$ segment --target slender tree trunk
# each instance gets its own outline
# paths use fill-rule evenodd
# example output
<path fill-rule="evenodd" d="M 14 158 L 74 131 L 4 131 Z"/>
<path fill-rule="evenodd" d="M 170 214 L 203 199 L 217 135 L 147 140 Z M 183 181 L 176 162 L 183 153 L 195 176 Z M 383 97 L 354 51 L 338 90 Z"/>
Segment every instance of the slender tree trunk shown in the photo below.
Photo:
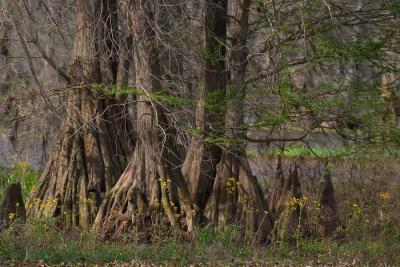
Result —
<path fill-rule="evenodd" d="M 0 42 L 0 54 L 6 58 L 6 63 L 8 60 L 9 54 L 10 38 L 10 34 L 12 31 L 12 25 L 6 22 L 2 22 L 2 28 L 4 29 L 1 35 Z"/>
<path fill-rule="evenodd" d="M 195 204 L 199 207 L 199 212 L 198 216 L 201 217 L 213 187 L 213 179 L 216 173 L 216 165 L 220 158 L 221 151 L 215 144 L 205 144 L 204 137 L 211 133 L 211 127 L 218 128 L 218 114 L 212 110 L 206 110 L 205 103 L 206 95 L 215 92 L 220 91 L 224 92 L 226 87 L 225 53 L 227 21 L 227 0 L 206 0 L 205 5 L 204 27 L 202 30 L 205 35 L 205 43 L 203 49 L 207 54 L 201 61 L 203 72 L 200 76 L 205 79 L 199 83 L 198 90 L 196 112 L 196 126 L 202 135 L 192 137 L 185 160 L 183 164 L 182 171 L 185 177 Z M 212 59 L 206 56 L 212 54 Z"/>
<path fill-rule="evenodd" d="M 227 96 L 228 100 L 225 118 L 225 125 L 226 137 L 229 143 L 223 152 L 218 168 L 214 184 L 213 193 L 208 204 L 208 214 L 212 222 L 219 225 L 234 224 L 242 225 L 247 240 L 257 240 L 260 242 L 265 242 L 272 228 L 270 218 L 267 213 L 262 191 L 255 176 L 252 175 L 248 161 L 245 152 L 245 143 L 243 143 L 243 132 L 240 128 L 244 122 L 243 117 L 243 109 L 245 94 L 245 74 L 247 62 L 247 51 L 246 47 L 248 34 L 250 6 L 251 0 L 237 0 L 236 7 L 235 18 L 229 62 L 229 67 L 230 75 L 227 90 Z"/>
<path fill-rule="evenodd" d="M 111 96 L 105 96 L 102 92 L 91 89 L 90 84 L 103 82 L 100 62 L 103 61 L 102 50 L 98 48 L 96 30 L 99 7 L 105 1 L 89 0 L 77 0 L 76 29 L 74 44 L 69 67 L 69 73 L 73 89 L 70 89 L 66 103 L 66 110 L 49 159 L 35 189 L 31 195 L 27 206 L 29 215 L 36 217 L 57 217 L 60 224 L 67 228 L 78 227 L 88 228 L 93 222 L 104 194 L 110 190 L 122 172 L 127 154 L 126 139 L 122 137 L 114 108 L 115 99 Z"/>

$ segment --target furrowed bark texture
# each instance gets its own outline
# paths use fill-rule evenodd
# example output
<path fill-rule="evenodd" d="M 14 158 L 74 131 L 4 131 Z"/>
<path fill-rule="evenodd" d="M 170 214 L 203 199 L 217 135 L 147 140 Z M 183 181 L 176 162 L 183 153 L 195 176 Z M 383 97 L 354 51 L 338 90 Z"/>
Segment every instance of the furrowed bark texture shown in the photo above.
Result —
<path fill-rule="evenodd" d="M 192 216 L 194 208 L 191 204 L 189 193 L 181 172 L 179 168 L 174 168 L 176 162 L 173 145 L 171 145 L 170 130 L 166 129 L 167 123 L 162 108 L 151 100 L 151 94 L 161 88 L 158 78 L 160 72 L 159 67 L 157 42 L 154 25 L 157 9 L 163 6 L 156 0 L 150 1 L 132 1 L 132 26 L 135 43 L 134 51 L 136 78 L 136 86 L 144 92 L 137 96 L 136 115 L 136 120 L 137 137 L 135 151 L 127 167 L 112 190 L 108 193 L 98 213 L 95 224 L 95 228 L 101 236 L 110 238 L 117 237 L 133 226 L 143 230 L 148 226 L 165 221 L 175 228 L 179 223 L 180 212 L 185 213 L 186 226 L 189 231 L 193 231 L 193 223 Z M 174 189 L 178 188 L 182 192 L 178 195 Z"/>
<path fill-rule="evenodd" d="M 267 207 L 261 189 L 255 176 L 252 175 L 248 161 L 245 152 L 245 144 L 239 141 L 243 139 L 243 133 L 240 129 L 243 123 L 243 109 L 245 94 L 245 75 L 247 63 L 247 57 L 248 53 L 246 48 L 248 35 L 250 0 L 238 0 L 236 4 L 236 9 L 233 30 L 229 62 L 229 71 L 230 75 L 227 90 L 227 96 L 228 100 L 225 118 L 225 125 L 226 137 L 230 142 L 224 150 L 218 167 L 214 185 L 213 192 L 209 201 L 207 210 L 211 221 L 219 225 L 234 224 L 242 225 L 245 239 L 250 240 L 256 240 L 259 242 L 266 242 L 272 227 L 269 215 L 265 212 Z"/>
<path fill-rule="evenodd" d="M 282 162 L 282 157 L 278 155 L 277 161 L 277 165 L 274 179 L 272 182 L 272 190 L 268 193 L 270 193 L 269 200 L 269 211 L 271 215 L 273 219 L 276 213 L 277 215 L 277 209 L 281 194 L 285 184 L 285 178 L 283 173 Z"/>
<path fill-rule="evenodd" d="M 275 237 L 280 240 L 286 240 L 290 242 L 295 242 L 300 237 L 308 234 L 307 223 L 307 214 L 306 209 L 307 199 L 302 196 L 300 185 L 299 175 L 297 166 L 295 166 L 293 170 L 290 170 L 287 179 L 283 176 L 281 163 L 279 158 L 276 179 L 274 183 L 270 208 L 272 217 L 274 224 Z"/>
<path fill-rule="evenodd" d="M 202 59 L 203 72 L 199 76 L 204 78 L 204 81 L 200 82 L 198 89 L 196 112 L 196 128 L 201 131 L 201 136 L 193 136 L 183 165 L 182 170 L 188 184 L 194 202 L 199 208 L 198 218 L 203 217 L 203 211 L 211 194 L 213 185 L 213 179 L 216 173 L 216 167 L 221 155 L 221 151 L 215 144 L 205 144 L 204 137 L 212 132 L 210 128 L 218 128 L 217 121 L 218 116 L 215 111 L 206 109 L 206 96 L 214 92 L 220 91 L 224 92 L 226 88 L 225 51 L 226 32 L 227 22 L 227 0 L 207 0 L 205 3 L 205 8 L 202 32 L 205 35 L 203 48 L 211 54 L 216 55 L 215 59 Z"/>
<path fill-rule="evenodd" d="M 66 110 L 50 156 L 43 173 L 31 195 L 27 205 L 29 215 L 34 217 L 57 218 L 60 225 L 66 228 L 77 227 L 88 228 L 93 222 L 104 194 L 110 190 L 122 172 L 126 161 L 127 153 L 127 139 L 121 131 L 123 120 L 118 119 L 120 111 L 114 105 L 115 101 L 113 96 L 106 96 L 102 92 L 91 89 L 90 84 L 103 82 L 101 69 L 102 55 L 99 51 L 95 36 L 99 13 L 105 1 L 88 0 L 77 0 L 76 29 L 73 49 L 70 61 L 69 72 L 73 89 L 67 93 Z"/>

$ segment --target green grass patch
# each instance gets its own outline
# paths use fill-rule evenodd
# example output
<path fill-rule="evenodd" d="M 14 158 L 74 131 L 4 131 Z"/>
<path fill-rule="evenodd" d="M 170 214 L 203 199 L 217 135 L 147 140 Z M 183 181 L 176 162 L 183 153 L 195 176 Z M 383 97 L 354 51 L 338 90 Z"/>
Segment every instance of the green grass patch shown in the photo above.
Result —
<path fill-rule="evenodd" d="M 40 171 L 31 168 L 28 162 L 23 161 L 7 166 L 0 166 L 0 201 L 2 201 L 4 192 L 8 185 L 12 183 L 20 182 L 22 191 L 23 200 L 26 202 L 30 191 L 32 190 L 36 183 L 40 175 Z"/>
<path fill-rule="evenodd" d="M 316 146 L 312 147 L 296 145 L 292 145 L 282 149 L 274 148 L 261 151 L 257 151 L 250 149 L 247 150 L 246 153 L 249 157 L 253 157 L 259 155 L 266 157 L 274 157 L 280 155 L 286 158 L 295 158 L 299 157 L 312 158 L 320 158 L 324 159 L 333 158 L 344 158 L 367 157 L 385 157 L 396 158 L 400 157 L 400 148 L 390 148 L 390 149 L 379 147 L 367 147 L 361 148 L 340 146 L 336 147 L 324 147 Z"/>

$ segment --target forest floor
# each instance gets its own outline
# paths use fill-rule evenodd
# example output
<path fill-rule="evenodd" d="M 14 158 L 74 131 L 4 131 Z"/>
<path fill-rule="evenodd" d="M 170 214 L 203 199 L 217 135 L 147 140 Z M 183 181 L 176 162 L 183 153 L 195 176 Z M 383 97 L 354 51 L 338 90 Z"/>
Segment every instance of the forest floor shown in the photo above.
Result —
<path fill-rule="evenodd" d="M 221 231 L 209 225 L 198 230 L 197 238 L 190 240 L 179 231 L 174 231 L 164 225 L 155 226 L 150 234 L 151 239 L 145 242 L 138 241 L 133 232 L 118 241 L 103 241 L 90 232 L 74 231 L 60 231 L 52 221 L 29 221 L 24 225 L 14 224 L 7 230 L 0 234 L 0 266 L 222 266 L 400 266 L 400 165 L 397 158 L 390 158 L 368 158 L 353 160 L 348 159 L 332 161 L 335 191 L 339 211 L 340 223 L 335 238 L 297 237 L 294 243 L 275 241 L 266 246 L 253 245 L 241 241 L 240 227 L 231 226 Z M 313 204 L 318 195 L 317 186 L 319 173 L 313 170 L 320 169 L 321 161 L 309 158 L 304 165 L 302 184 L 303 195 L 307 197 L 307 219 L 309 226 L 315 224 L 318 216 L 318 210 Z M 28 162 L 20 162 L 6 168 L 0 169 L 0 192 L 9 183 L 16 180 L 22 182 L 23 196 L 26 199 L 40 172 L 30 169 Z M 274 164 L 267 165 L 264 158 L 253 158 L 253 164 L 261 167 L 257 175 L 269 176 L 273 175 Z M 287 160 L 286 170 L 293 161 Z"/>
<path fill-rule="evenodd" d="M 365 233 L 363 238 L 356 240 L 301 239 L 294 245 L 279 243 L 263 247 L 250 245 L 237 241 L 237 230 L 233 227 L 220 231 L 207 227 L 200 231 L 197 240 L 192 242 L 183 241 L 178 237 L 161 231 L 155 235 L 150 243 L 146 244 L 125 240 L 104 242 L 89 233 L 63 233 L 55 229 L 50 223 L 36 223 L 30 225 L 24 230 L 20 230 L 2 236 L 0 242 L 0 266 L 97 266 L 240 266 L 400 266 L 400 241 L 398 236 L 387 236 L 386 240 L 373 238 Z"/>

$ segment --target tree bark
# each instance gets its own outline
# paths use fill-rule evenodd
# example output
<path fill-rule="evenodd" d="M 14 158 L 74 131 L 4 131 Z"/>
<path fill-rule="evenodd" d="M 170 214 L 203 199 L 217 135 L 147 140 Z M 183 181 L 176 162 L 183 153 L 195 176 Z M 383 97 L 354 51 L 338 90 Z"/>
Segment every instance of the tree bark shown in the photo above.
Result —
<path fill-rule="evenodd" d="M 26 219 L 26 212 L 22 196 L 20 183 L 11 184 L 6 188 L 4 196 L 5 196 L 2 204 L 0 208 L 0 231 L 8 227 L 11 222 L 15 222 L 24 223 Z"/>
<path fill-rule="evenodd" d="M 208 215 L 213 223 L 220 225 L 233 224 L 242 225 L 245 239 L 260 242 L 266 242 L 272 227 L 270 218 L 266 211 L 266 204 L 256 177 L 252 175 L 248 161 L 245 152 L 244 134 L 240 127 L 244 124 L 243 111 L 243 107 L 246 93 L 245 90 L 245 75 L 247 63 L 247 44 L 249 21 L 250 6 L 251 0 L 237 0 L 234 21 L 231 47 L 229 52 L 230 58 L 228 58 L 230 75 L 226 94 L 228 101 L 226 109 L 225 122 L 225 136 L 228 143 L 222 153 L 221 160 L 218 167 L 213 189 L 213 192 L 208 204 Z"/>
<path fill-rule="evenodd" d="M 107 85 L 111 86 L 116 84 L 117 80 L 119 60 L 120 43 L 120 39 L 118 27 L 118 0 L 97 0 L 101 2 L 97 6 L 98 10 L 96 12 L 101 19 L 100 23 L 104 26 L 100 27 L 96 27 L 97 33 L 92 40 L 98 39 L 98 42 L 96 42 L 97 49 L 99 53 L 100 70 L 103 82 Z"/>
<path fill-rule="evenodd" d="M 279 239 L 288 241 L 292 243 L 298 242 L 299 238 L 305 236 L 308 232 L 306 222 L 307 214 L 306 209 L 307 199 L 302 196 L 298 171 L 298 167 L 295 165 L 294 169 L 289 171 L 289 174 L 286 180 L 283 176 L 283 184 L 280 180 L 277 184 L 276 191 L 276 201 L 271 209 L 274 222 L 275 230 Z"/>
<path fill-rule="evenodd" d="M 167 128 L 167 122 L 163 114 L 164 110 L 151 100 L 151 94 L 161 89 L 159 78 L 160 69 L 158 59 L 158 49 L 155 31 L 156 13 L 162 6 L 158 0 L 142 1 L 132 1 L 132 26 L 135 43 L 134 50 L 136 81 L 136 87 L 144 91 L 137 96 L 136 115 L 137 119 L 136 123 L 137 137 L 135 150 L 127 167 L 112 190 L 108 193 L 100 209 L 95 222 L 95 229 L 101 236 L 111 238 L 116 237 L 133 227 L 143 230 L 147 227 L 159 222 L 160 213 L 164 214 L 167 222 L 174 227 L 179 225 L 180 210 L 186 214 L 185 220 L 188 231 L 193 231 L 193 224 L 192 215 L 194 208 L 190 200 L 188 189 L 174 156 L 175 152 L 171 140 L 172 133 Z M 173 195 L 173 186 L 178 187 L 182 192 L 179 197 Z"/>
<path fill-rule="evenodd" d="M 69 74 L 73 89 L 70 89 L 66 103 L 66 110 L 49 159 L 35 189 L 31 195 L 27 205 L 28 209 L 28 214 L 34 217 L 56 217 L 61 225 L 67 228 L 77 227 L 88 228 L 93 222 L 104 194 L 110 190 L 122 172 L 128 152 L 126 142 L 127 140 L 120 131 L 119 122 L 116 118 L 118 111 L 114 106 L 115 101 L 113 96 L 106 96 L 100 91 L 93 90 L 90 85 L 104 81 L 101 72 L 102 51 L 99 52 L 95 29 L 100 5 L 105 2 L 96 0 L 77 0 L 76 29 L 74 44 L 69 67 Z"/>
<path fill-rule="evenodd" d="M 328 162 L 325 166 L 323 175 L 322 188 L 320 197 L 321 213 L 319 217 L 318 232 L 320 236 L 325 237 L 334 235 L 337 229 L 340 225 L 340 223 L 337 204 L 334 193 L 334 187 L 333 187 L 331 170 L 329 170 Z"/>
<path fill-rule="evenodd" d="M 206 144 L 204 138 L 210 134 L 215 134 L 218 124 L 218 116 L 217 112 L 206 108 L 206 96 L 214 92 L 225 91 L 226 87 L 225 44 L 226 40 L 227 20 L 227 0 L 207 0 L 205 3 L 205 12 L 202 31 L 205 41 L 202 49 L 208 54 L 214 57 L 209 59 L 205 54 L 200 61 L 202 68 L 202 73 L 198 76 L 203 77 L 204 81 L 200 81 L 198 88 L 196 112 L 196 126 L 201 134 L 193 136 L 182 168 L 183 173 L 189 186 L 190 192 L 194 202 L 199 208 L 199 220 L 203 215 L 203 211 L 213 188 L 213 177 L 215 177 L 217 164 L 220 159 L 221 151 L 215 144 Z M 214 127 L 214 132 L 210 129 Z"/>

